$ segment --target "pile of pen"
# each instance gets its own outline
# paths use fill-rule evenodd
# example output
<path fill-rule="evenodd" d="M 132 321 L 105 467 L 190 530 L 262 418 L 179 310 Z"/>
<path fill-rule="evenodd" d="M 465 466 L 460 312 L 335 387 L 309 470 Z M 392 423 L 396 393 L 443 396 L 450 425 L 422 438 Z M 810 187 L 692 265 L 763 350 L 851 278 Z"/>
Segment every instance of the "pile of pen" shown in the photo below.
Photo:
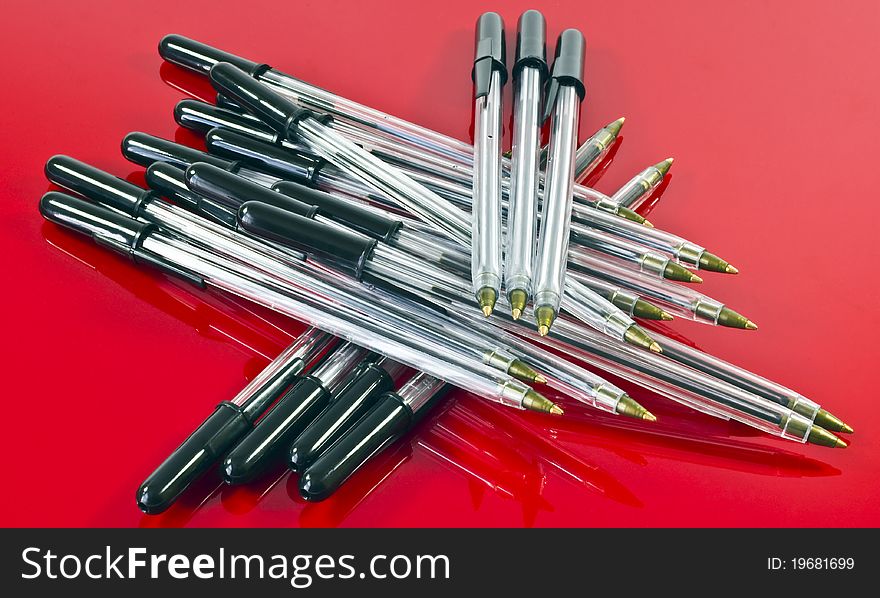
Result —
<path fill-rule="evenodd" d="M 545 18 L 532 9 L 519 17 L 514 61 L 508 74 L 504 23 L 497 13 L 479 16 L 472 73 L 474 96 L 474 145 L 469 144 L 325 91 L 280 71 L 178 35 L 163 37 L 158 48 L 164 60 L 208 77 L 218 94 L 216 105 L 185 98 L 176 105 L 173 116 L 182 127 L 204 134 L 207 152 L 136 131 L 122 139 L 123 156 L 146 169 L 147 190 L 68 156 L 53 156 L 45 166 L 48 180 L 74 195 L 50 190 L 39 202 L 44 218 L 91 237 L 101 246 L 211 292 L 234 295 L 307 324 L 309 328 L 234 398 L 224 402 L 141 484 L 136 501 L 145 513 L 164 512 L 202 473 L 219 468 L 227 484 L 246 484 L 282 460 L 299 473 L 300 494 L 308 500 L 324 500 L 371 458 L 408 431 L 454 386 L 501 405 L 561 416 L 564 409 L 545 395 L 562 398 L 569 410 L 591 409 L 650 422 L 657 419 L 623 390 L 594 372 L 603 371 L 708 415 L 737 421 L 777 437 L 831 447 L 847 446 L 835 433 L 853 431 L 846 424 L 799 393 L 640 325 L 635 320 L 671 320 L 675 316 L 713 325 L 756 330 L 747 317 L 688 286 L 701 281 L 695 270 L 736 274 L 737 268 L 695 243 L 654 227 L 634 210 L 652 197 L 672 164 L 671 158 L 645 169 L 610 197 L 582 184 L 606 162 L 625 120 L 619 117 L 577 147 L 581 103 L 585 99 L 583 34 L 568 28 L 558 38 L 552 65 L 547 61 Z M 510 76 L 514 89 L 512 148 L 502 152 L 502 88 Z M 549 122 L 548 145 L 541 147 L 545 120 Z"/>

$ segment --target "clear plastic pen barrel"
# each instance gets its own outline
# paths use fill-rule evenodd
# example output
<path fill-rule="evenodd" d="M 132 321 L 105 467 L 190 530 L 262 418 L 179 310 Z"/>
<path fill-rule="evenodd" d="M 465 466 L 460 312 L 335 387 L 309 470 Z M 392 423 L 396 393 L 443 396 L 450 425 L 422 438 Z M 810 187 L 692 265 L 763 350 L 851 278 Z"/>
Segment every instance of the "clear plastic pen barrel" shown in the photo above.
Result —
<path fill-rule="evenodd" d="M 483 364 L 470 362 L 466 367 L 456 361 L 442 359 L 395 338 L 380 324 L 365 318 L 352 315 L 351 311 L 326 301 L 319 296 L 300 294 L 294 297 L 267 276 L 244 264 L 234 263 L 172 237 L 157 232 L 144 239 L 142 248 L 202 276 L 209 286 L 231 293 L 288 316 L 308 323 L 327 332 L 439 378 L 488 399 L 520 409 L 530 387 Z"/>
<path fill-rule="evenodd" d="M 515 89 L 513 123 L 512 156 L 507 225 L 507 242 L 505 256 L 505 273 L 506 289 L 509 297 L 512 290 L 524 290 L 526 297 L 531 296 L 531 285 L 535 248 L 537 214 L 538 166 L 540 143 L 541 72 L 537 69 L 526 66 L 519 71 Z"/>
<path fill-rule="evenodd" d="M 350 172 L 368 184 L 386 194 L 400 205 L 454 239 L 465 245 L 469 242 L 471 224 L 464 213 L 414 181 L 398 169 L 383 162 L 312 118 L 304 118 L 300 121 L 298 130 L 301 137 L 325 159 L 337 166 Z"/>
<path fill-rule="evenodd" d="M 577 358 L 644 386 L 654 389 L 672 399 L 704 412 L 736 420 L 773 435 L 800 442 L 806 442 L 809 436 L 812 420 L 786 407 L 658 355 L 643 352 L 582 327 L 578 327 L 563 319 L 553 328 L 557 337 L 565 339 L 565 346 L 584 349 L 568 353 Z"/>
<path fill-rule="evenodd" d="M 482 304 L 480 296 L 484 289 L 494 293 L 492 304 L 500 293 L 502 279 L 501 180 L 500 166 L 501 150 L 501 80 L 499 71 L 492 71 L 488 93 L 476 98 L 475 103 L 473 190 L 474 196 L 472 213 L 471 268 L 473 291 Z"/>
<path fill-rule="evenodd" d="M 692 286 L 681 285 L 667 280 L 658 279 L 656 275 L 638 272 L 589 251 L 575 251 L 577 264 L 589 275 L 632 290 L 661 304 L 664 309 L 678 316 L 705 323 L 716 324 L 725 306 L 720 302 L 695 290 Z"/>
<path fill-rule="evenodd" d="M 238 406 L 243 406 L 261 389 L 282 372 L 293 364 L 296 368 L 297 373 L 302 372 L 310 360 L 326 349 L 332 346 L 335 340 L 332 336 L 311 326 L 305 331 L 290 345 L 285 349 L 242 389 L 230 402 Z"/>
<path fill-rule="evenodd" d="M 565 85 L 560 87 L 551 125 L 549 161 L 547 167 L 545 194 L 541 217 L 541 227 L 534 283 L 534 305 L 536 310 L 549 307 L 557 314 L 564 290 L 565 272 L 567 265 L 572 197 L 571 191 L 574 167 L 574 153 L 576 148 L 580 100 L 574 87 Z"/>

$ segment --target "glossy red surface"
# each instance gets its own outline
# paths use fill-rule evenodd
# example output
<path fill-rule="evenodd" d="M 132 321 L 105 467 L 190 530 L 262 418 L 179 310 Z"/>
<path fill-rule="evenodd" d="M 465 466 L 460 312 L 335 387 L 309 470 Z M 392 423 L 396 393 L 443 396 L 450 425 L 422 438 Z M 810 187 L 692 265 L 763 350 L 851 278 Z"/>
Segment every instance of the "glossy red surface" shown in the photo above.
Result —
<path fill-rule="evenodd" d="M 873 201 L 880 144 L 879 4 L 875 2 L 591 2 L 445 2 L 438 4 L 375 2 L 288 3 L 253 1 L 220 11 L 218 3 L 153 1 L 148 4 L 45 2 L 6 6 L 0 37 L 4 86 L 0 193 L 5 219 L 0 241 L 4 278 L 2 367 L 5 401 L 0 524 L 11 526 L 872 526 L 879 524 L 877 480 L 880 451 L 877 401 L 878 255 Z M 170 112 L 184 89 L 207 95 L 206 82 L 161 62 L 155 47 L 163 33 L 181 33 L 279 68 L 346 96 L 464 139 L 470 134 L 472 25 L 482 10 L 502 9 L 510 35 L 522 9 L 536 7 L 544 11 L 554 38 L 563 27 L 580 27 L 588 38 L 587 87 L 581 137 L 625 114 L 624 142 L 597 187 L 609 193 L 648 164 L 675 156 L 670 183 L 651 217 L 655 223 L 710 247 L 740 267 L 740 276 L 707 275 L 703 290 L 748 315 L 761 326 L 755 334 L 676 321 L 671 328 L 699 346 L 793 387 L 837 413 L 857 429 L 847 450 L 832 450 L 764 437 L 741 425 L 713 420 L 625 384 L 661 421 L 648 426 L 588 413 L 561 420 L 504 411 L 460 393 L 419 430 L 360 473 L 330 501 L 308 505 L 296 496 L 296 478 L 279 470 L 250 488 L 221 488 L 215 479 L 204 480 L 163 516 L 145 517 L 134 505 L 137 484 L 222 400 L 232 397 L 302 326 L 242 304 L 199 293 L 132 264 L 41 220 L 36 201 L 49 187 L 41 172 L 46 158 L 63 152 L 139 182 L 142 173 L 118 153 L 122 135 L 137 130 L 198 144 L 198 140 L 177 128 Z"/>

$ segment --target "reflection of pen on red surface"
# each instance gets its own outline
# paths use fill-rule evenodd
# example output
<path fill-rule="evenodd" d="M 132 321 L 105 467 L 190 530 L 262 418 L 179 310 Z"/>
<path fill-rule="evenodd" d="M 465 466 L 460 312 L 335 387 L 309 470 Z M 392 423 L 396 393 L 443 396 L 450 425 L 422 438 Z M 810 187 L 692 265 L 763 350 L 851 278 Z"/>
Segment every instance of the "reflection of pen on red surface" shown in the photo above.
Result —
<path fill-rule="evenodd" d="M 647 463 L 646 457 L 659 457 L 759 475 L 787 477 L 822 477 L 840 475 L 839 470 L 821 461 L 771 446 L 725 437 L 724 431 L 720 430 L 717 435 L 706 437 L 705 432 L 697 436 L 672 422 L 673 418 L 665 418 L 658 425 L 645 428 L 628 425 L 624 420 L 605 418 L 599 424 L 585 421 L 567 421 L 565 426 L 544 427 L 543 433 L 554 442 L 618 452 L 619 447 L 637 457 L 643 463 Z M 735 423 L 731 422 L 725 425 L 740 427 Z M 704 426 L 706 422 L 698 422 L 698 426 Z"/>

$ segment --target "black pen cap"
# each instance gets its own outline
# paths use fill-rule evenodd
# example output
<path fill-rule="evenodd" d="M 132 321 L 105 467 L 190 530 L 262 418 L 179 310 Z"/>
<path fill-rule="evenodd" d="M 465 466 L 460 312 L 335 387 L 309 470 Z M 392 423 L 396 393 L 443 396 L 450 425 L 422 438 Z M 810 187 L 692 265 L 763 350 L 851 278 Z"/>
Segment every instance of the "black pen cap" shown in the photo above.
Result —
<path fill-rule="evenodd" d="M 253 480 L 269 466 L 280 459 L 299 435 L 324 410 L 332 396 L 317 377 L 310 376 L 300 380 L 283 395 L 275 404 L 258 422 L 254 429 L 241 439 L 223 460 L 221 470 L 226 483 L 235 485 L 247 483 Z"/>
<path fill-rule="evenodd" d="M 229 63 L 219 62 L 211 68 L 209 76 L 211 83 L 218 92 L 222 93 L 255 115 L 284 137 L 296 137 L 296 124 L 300 119 L 314 115 L 311 111 L 301 108 L 287 98 L 279 94 L 264 84 L 251 77 L 240 69 Z"/>
<path fill-rule="evenodd" d="M 228 130 L 232 130 L 274 144 L 278 139 L 277 133 L 256 118 L 220 108 L 211 104 L 191 99 L 184 99 L 176 104 L 174 110 L 175 121 L 182 127 L 204 134 L 213 128 L 218 127 Z"/>
<path fill-rule="evenodd" d="M 183 36 L 175 34 L 168 34 L 160 40 L 158 48 L 160 56 L 166 61 L 203 74 L 208 74 L 212 66 L 220 62 L 231 63 L 251 76 L 256 76 L 268 69 L 268 65 L 256 63 Z"/>
<path fill-rule="evenodd" d="M 192 192 L 203 196 L 235 209 L 247 201 L 259 201 L 311 219 L 317 212 L 317 208 L 281 194 L 261 185 L 212 165 L 204 163 L 195 163 L 188 167 L 185 172 L 186 184 Z"/>
<path fill-rule="evenodd" d="M 228 227 L 235 229 L 237 222 L 237 210 L 200 196 L 190 191 L 186 184 L 184 171 L 168 163 L 162 162 L 155 162 L 146 169 L 145 178 L 147 185 L 157 193 L 173 201 L 178 205 L 192 212 L 203 215 Z"/>
<path fill-rule="evenodd" d="M 536 10 L 528 10 L 521 15 L 518 22 L 515 61 L 511 73 L 516 80 L 521 69 L 527 66 L 540 70 L 542 81 L 548 76 L 548 67 L 546 57 L 546 22 L 542 13 Z"/>
<path fill-rule="evenodd" d="M 213 128 L 207 132 L 205 138 L 206 146 L 211 154 L 227 159 L 239 161 L 243 164 L 279 177 L 311 185 L 325 161 L 314 156 L 301 154 L 275 144 L 267 143 L 251 136 L 220 128 Z"/>
<path fill-rule="evenodd" d="M 488 12 L 483 14 L 478 18 L 475 30 L 475 55 L 472 76 L 474 84 L 474 97 L 478 98 L 488 94 L 492 73 L 497 70 L 500 75 L 501 86 L 507 81 L 506 56 L 506 46 L 504 26 L 501 16 L 493 12 Z"/>
<path fill-rule="evenodd" d="M 288 464 L 291 469 L 302 472 L 307 468 L 328 448 L 360 419 L 374 404 L 380 395 L 393 389 L 394 381 L 387 371 L 381 366 L 371 362 L 362 362 L 355 373 L 337 393 L 335 401 L 312 422 L 295 440 L 289 450 Z"/>
<path fill-rule="evenodd" d="M 226 402 L 218 405 L 213 413 L 145 480 L 137 490 L 136 501 L 139 508 L 147 514 L 157 514 L 166 511 L 189 485 L 215 465 L 223 455 L 228 450 L 251 429 L 251 424 L 238 406 Z"/>
<path fill-rule="evenodd" d="M 45 219 L 77 232 L 90 236 L 96 243 L 128 257 L 137 263 L 149 264 L 199 287 L 204 289 L 205 283 L 200 276 L 141 248 L 142 240 L 157 229 L 153 223 L 142 222 L 107 207 L 59 192 L 48 192 L 40 199 L 39 210 Z"/>
<path fill-rule="evenodd" d="M 222 168 L 230 168 L 232 165 L 230 161 L 212 156 L 205 152 L 171 141 L 140 132 L 131 132 L 124 137 L 121 144 L 122 153 L 125 158 L 134 163 L 146 167 L 156 162 L 166 162 L 183 169 L 195 162 L 206 162 Z"/>
<path fill-rule="evenodd" d="M 574 87 L 581 101 L 584 99 L 586 90 L 583 82 L 585 55 L 585 40 L 583 34 L 578 29 L 567 29 L 558 36 L 554 60 L 549 81 L 545 106 L 545 120 L 554 106 L 560 85 L 569 85 Z"/>
<path fill-rule="evenodd" d="M 326 499 L 334 492 L 353 474 L 374 455 L 389 445 L 407 430 L 413 418 L 413 413 L 409 406 L 395 393 L 384 393 L 373 407 L 305 470 L 301 476 L 299 486 L 301 496 L 310 501 L 320 501 Z"/>
<path fill-rule="evenodd" d="M 45 165 L 46 178 L 51 182 L 95 201 L 112 207 L 133 216 L 138 216 L 142 204 L 155 196 L 149 191 L 90 165 L 65 155 L 57 155 L 50 158 Z"/>
<path fill-rule="evenodd" d="M 324 216 L 372 238 L 386 242 L 391 240 L 394 235 L 402 226 L 402 222 L 376 210 L 371 210 L 351 199 L 345 199 L 290 181 L 280 181 L 271 187 L 280 193 L 294 198 L 311 205 L 317 206 L 319 214 Z"/>
<path fill-rule="evenodd" d="M 304 252 L 329 265 L 335 269 L 360 279 L 366 263 L 378 242 L 358 233 L 338 227 L 330 226 L 286 211 L 277 207 L 258 202 L 247 202 L 240 207 L 238 214 L 239 227 L 257 236 Z"/>

